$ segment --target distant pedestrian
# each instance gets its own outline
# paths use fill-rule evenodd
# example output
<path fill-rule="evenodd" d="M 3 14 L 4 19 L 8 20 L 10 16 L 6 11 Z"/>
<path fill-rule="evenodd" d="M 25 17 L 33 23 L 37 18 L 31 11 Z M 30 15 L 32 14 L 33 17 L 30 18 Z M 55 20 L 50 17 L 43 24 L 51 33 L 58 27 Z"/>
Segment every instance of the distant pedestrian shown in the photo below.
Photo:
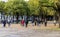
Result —
<path fill-rule="evenodd" d="M 32 26 L 34 26 L 34 17 L 32 15 Z"/>
<path fill-rule="evenodd" d="M 42 25 L 44 23 L 44 19 L 41 19 Z"/>
<path fill-rule="evenodd" d="M 21 21 L 22 26 L 24 26 L 25 21 L 24 20 L 23 18 Z"/>
<path fill-rule="evenodd" d="M 27 28 L 28 24 L 28 16 L 26 16 L 25 21 L 25 25 Z"/>
<path fill-rule="evenodd" d="M 37 18 L 37 23 L 38 27 L 40 23 L 40 19 L 38 18 Z"/>
<path fill-rule="evenodd" d="M 27 17 L 25 23 L 27 28 L 28 24 L 28 17 Z"/>
<path fill-rule="evenodd" d="M 54 24 L 56 27 L 56 20 L 54 20 Z"/>
<path fill-rule="evenodd" d="M 3 26 L 6 27 L 6 20 L 4 18 L 3 22 Z"/>
<path fill-rule="evenodd" d="M 45 18 L 45 26 L 47 26 L 47 20 Z"/>
<path fill-rule="evenodd" d="M 37 18 L 35 18 L 35 27 L 37 24 Z"/>
<path fill-rule="evenodd" d="M 7 22 L 9 27 L 10 27 L 11 22 L 11 18 L 8 18 Z"/>

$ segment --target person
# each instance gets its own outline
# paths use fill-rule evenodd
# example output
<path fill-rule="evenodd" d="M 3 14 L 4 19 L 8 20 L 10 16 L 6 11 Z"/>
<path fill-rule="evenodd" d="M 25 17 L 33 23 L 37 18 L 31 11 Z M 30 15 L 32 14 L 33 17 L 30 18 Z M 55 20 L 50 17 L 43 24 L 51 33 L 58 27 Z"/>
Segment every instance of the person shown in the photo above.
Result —
<path fill-rule="evenodd" d="M 37 18 L 35 18 L 35 27 L 37 24 Z"/>
<path fill-rule="evenodd" d="M 26 23 L 26 28 L 28 25 L 28 18 L 27 16 L 25 23 Z"/>
<path fill-rule="evenodd" d="M 34 26 L 34 17 L 32 15 L 32 26 Z"/>
<path fill-rule="evenodd" d="M 47 20 L 45 18 L 45 26 L 47 26 Z"/>
<path fill-rule="evenodd" d="M 25 25 L 27 28 L 28 24 L 28 16 L 25 16 Z"/>
<path fill-rule="evenodd" d="M 21 22 L 22 26 L 24 26 L 24 19 L 22 19 Z"/>
<path fill-rule="evenodd" d="M 44 23 L 44 19 L 41 19 L 41 23 L 43 24 Z"/>
<path fill-rule="evenodd" d="M 40 19 L 38 18 L 37 18 L 37 23 L 38 27 L 40 23 Z"/>
<path fill-rule="evenodd" d="M 3 22 L 3 27 L 6 27 L 6 19 L 4 18 L 2 22 Z"/>
<path fill-rule="evenodd" d="M 8 23 L 8 25 L 10 28 L 11 18 L 8 17 L 8 21 L 7 19 Z"/>
<path fill-rule="evenodd" d="M 56 20 L 54 20 L 54 24 L 56 27 Z"/>

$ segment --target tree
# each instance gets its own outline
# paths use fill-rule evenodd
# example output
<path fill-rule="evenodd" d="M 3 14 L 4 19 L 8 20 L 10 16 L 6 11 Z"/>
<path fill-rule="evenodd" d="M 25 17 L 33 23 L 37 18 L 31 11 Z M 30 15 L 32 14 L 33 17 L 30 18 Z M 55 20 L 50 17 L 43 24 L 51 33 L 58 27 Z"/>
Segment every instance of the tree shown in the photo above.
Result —
<path fill-rule="evenodd" d="M 24 16 L 22 15 L 26 15 L 27 11 L 28 10 L 29 10 L 27 6 L 27 3 L 23 0 L 10 0 L 7 2 L 6 3 L 4 8 L 7 13 L 11 13 L 12 11 L 12 14 L 16 16 L 17 19 L 18 20 L 19 15 Z M 19 21 L 17 21 L 17 22 L 18 22 Z"/>
<path fill-rule="evenodd" d="M 0 11 L 1 13 L 5 11 L 4 10 L 5 2 L 1 1 L 0 2 Z"/>
<path fill-rule="evenodd" d="M 29 0 L 28 5 L 28 6 L 30 10 L 30 13 L 29 11 L 30 15 L 39 15 L 39 0 Z"/>
<path fill-rule="evenodd" d="M 51 16 L 55 16 L 56 15 L 56 11 L 55 7 L 56 9 L 56 4 L 54 4 L 58 1 L 56 0 L 41 0 L 39 1 L 40 5 L 40 10 L 44 18 L 46 18 L 46 16 L 50 15 Z"/>
<path fill-rule="evenodd" d="M 56 4 L 57 8 L 55 8 L 58 13 L 59 19 L 59 29 L 60 27 L 60 0 L 58 0 L 58 2 Z"/>

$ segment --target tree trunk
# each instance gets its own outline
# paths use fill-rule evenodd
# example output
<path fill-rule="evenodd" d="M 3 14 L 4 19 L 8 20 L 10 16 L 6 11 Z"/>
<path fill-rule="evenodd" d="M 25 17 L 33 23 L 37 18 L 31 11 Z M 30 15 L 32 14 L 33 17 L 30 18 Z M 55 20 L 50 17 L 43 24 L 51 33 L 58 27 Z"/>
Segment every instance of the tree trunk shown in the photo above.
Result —
<path fill-rule="evenodd" d="M 17 24 L 18 22 L 18 20 L 19 16 L 17 16 L 16 18 L 17 20 Z"/>
<path fill-rule="evenodd" d="M 60 27 L 60 12 L 59 14 L 59 29 Z"/>
<path fill-rule="evenodd" d="M 16 21 L 18 24 L 19 20 L 18 22 L 19 17 L 19 13 L 16 13 Z"/>
<path fill-rule="evenodd" d="M 45 18 L 45 28 L 47 25 L 47 20 Z"/>

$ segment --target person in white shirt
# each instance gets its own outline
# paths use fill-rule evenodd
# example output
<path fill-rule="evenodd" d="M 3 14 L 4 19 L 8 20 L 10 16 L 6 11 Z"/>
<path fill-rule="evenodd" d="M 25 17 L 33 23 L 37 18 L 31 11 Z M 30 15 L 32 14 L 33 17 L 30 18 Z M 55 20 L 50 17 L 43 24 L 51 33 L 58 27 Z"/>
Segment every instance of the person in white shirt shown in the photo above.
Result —
<path fill-rule="evenodd" d="M 11 17 L 8 17 L 7 23 L 8 21 L 8 26 L 10 26 L 11 21 Z"/>
<path fill-rule="evenodd" d="M 56 27 L 56 20 L 54 20 L 54 24 Z"/>

